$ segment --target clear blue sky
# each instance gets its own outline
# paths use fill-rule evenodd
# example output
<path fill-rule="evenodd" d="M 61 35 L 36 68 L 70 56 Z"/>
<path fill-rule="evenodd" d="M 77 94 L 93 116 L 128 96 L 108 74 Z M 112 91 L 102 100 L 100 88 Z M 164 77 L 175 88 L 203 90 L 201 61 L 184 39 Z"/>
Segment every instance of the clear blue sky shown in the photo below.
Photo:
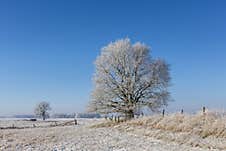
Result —
<path fill-rule="evenodd" d="M 134 42 L 141 41 L 152 47 L 152 56 L 163 58 L 171 65 L 172 86 L 170 89 L 174 102 L 170 103 L 169 110 L 176 110 L 183 108 L 186 110 L 194 110 L 198 109 L 203 105 L 212 108 L 226 108 L 226 11 L 226 2 L 222 0 L 192 0 L 186 1 L 176 0 L 145 0 L 134 1 L 128 0 L 116 0 L 108 1 L 104 0 L 92 1 L 85 0 L 69 1 L 44 0 L 36 1 L 26 0 L 16 1 L 11 0 L 7 1 L 0 1 L 0 115 L 30 113 L 32 113 L 36 103 L 40 101 L 46 101 L 50 102 L 54 112 L 80 112 L 84 111 L 92 89 L 92 76 L 94 72 L 94 67 L 93 63 L 96 57 L 100 52 L 101 47 L 116 39 L 128 37 Z"/>

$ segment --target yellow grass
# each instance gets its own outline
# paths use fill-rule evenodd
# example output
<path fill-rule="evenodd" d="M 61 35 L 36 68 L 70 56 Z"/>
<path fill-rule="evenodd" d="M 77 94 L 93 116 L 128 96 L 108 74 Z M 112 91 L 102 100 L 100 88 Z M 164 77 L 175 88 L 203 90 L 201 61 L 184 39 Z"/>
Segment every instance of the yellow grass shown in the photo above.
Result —
<path fill-rule="evenodd" d="M 199 113 L 195 115 L 181 114 L 171 114 L 164 117 L 157 115 L 143 118 L 137 119 L 127 122 L 127 124 L 132 125 L 141 125 L 150 128 L 165 130 L 175 132 L 185 132 L 201 136 L 203 138 L 207 137 L 212 136 L 219 138 L 226 138 L 226 116 L 220 115 L 219 113 L 213 112 L 206 112 L 208 113 L 204 114 Z"/>
<path fill-rule="evenodd" d="M 123 131 L 127 131 L 135 134 L 144 135 L 148 137 L 154 137 L 158 139 L 162 139 L 165 141 L 171 141 L 192 146 L 205 148 L 214 149 L 226 150 L 226 117 L 223 113 L 215 112 L 206 112 L 206 114 L 198 113 L 194 115 L 186 114 L 170 114 L 163 117 L 160 115 L 154 115 L 136 119 L 121 123 L 113 123 L 109 121 L 95 126 L 96 127 L 114 127 Z"/>

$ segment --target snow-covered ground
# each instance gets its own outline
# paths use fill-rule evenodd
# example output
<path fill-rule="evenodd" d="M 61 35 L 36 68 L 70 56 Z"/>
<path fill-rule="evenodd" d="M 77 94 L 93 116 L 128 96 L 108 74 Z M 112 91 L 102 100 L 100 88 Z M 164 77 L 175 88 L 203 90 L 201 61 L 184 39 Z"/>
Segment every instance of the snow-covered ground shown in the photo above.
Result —
<path fill-rule="evenodd" d="M 48 119 L 45 121 L 43 121 L 39 119 L 37 121 L 33 122 L 34 121 L 29 121 L 29 118 L 0 118 L 0 128 L 14 127 L 21 128 L 26 128 L 41 127 L 45 127 L 59 125 L 65 123 L 69 121 L 72 121 L 73 123 L 74 119 L 72 118 L 60 118 L 56 119 L 50 118 L 52 119 Z M 95 119 L 78 119 L 76 120 L 80 120 L 80 124 L 82 124 L 87 121 L 93 120 Z"/>
<path fill-rule="evenodd" d="M 117 129 L 118 128 L 110 127 L 94 128 L 90 125 L 96 124 L 102 121 L 104 119 L 78 119 L 79 125 L 63 126 L 54 127 L 36 128 L 14 129 L 8 129 L 0 130 L 0 150 L 7 150 L 11 151 L 14 150 L 21 151 L 25 150 L 29 151 L 44 150 L 77 151 L 201 151 L 205 149 L 193 148 L 188 146 L 180 145 L 175 143 L 165 142 L 142 134 L 129 132 Z M 16 121 L 18 126 L 20 122 L 21 126 L 25 123 L 22 121 Z M 15 122 L 8 120 L 9 125 Z M 0 121 L 0 124 L 3 125 L 3 121 Z M 60 120 L 57 122 L 61 122 L 65 120 Z"/>

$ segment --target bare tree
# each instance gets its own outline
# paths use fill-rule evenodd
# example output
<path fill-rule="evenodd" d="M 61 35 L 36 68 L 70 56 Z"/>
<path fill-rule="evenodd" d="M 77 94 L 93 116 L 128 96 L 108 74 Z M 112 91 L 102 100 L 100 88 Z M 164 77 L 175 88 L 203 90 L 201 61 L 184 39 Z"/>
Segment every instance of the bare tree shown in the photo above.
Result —
<path fill-rule="evenodd" d="M 170 80 L 168 63 L 167 65 L 164 60 L 158 59 L 153 59 L 150 55 L 150 51 L 149 47 L 144 44 L 138 42 L 132 45 L 129 39 L 122 39 L 103 47 L 100 56 L 98 56 L 95 62 L 96 67 L 96 71 L 94 77 L 94 89 L 92 93 L 92 98 L 89 104 L 89 111 L 93 112 L 104 113 L 121 113 L 125 114 L 127 118 L 133 118 L 135 113 L 138 108 L 146 106 L 155 111 L 168 103 L 170 96 L 168 89 Z"/>
<path fill-rule="evenodd" d="M 36 106 L 35 111 L 35 115 L 42 118 L 44 121 L 48 116 L 49 118 L 49 114 L 48 111 L 52 110 L 51 109 L 50 104 L 47 102 L 41 102 Z"/>

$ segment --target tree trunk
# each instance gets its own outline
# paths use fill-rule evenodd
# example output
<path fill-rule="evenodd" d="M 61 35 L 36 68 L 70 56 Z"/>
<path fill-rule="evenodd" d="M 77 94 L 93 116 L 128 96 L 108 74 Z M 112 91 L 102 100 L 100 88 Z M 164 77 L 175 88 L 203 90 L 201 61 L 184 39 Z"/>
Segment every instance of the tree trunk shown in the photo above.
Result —
<path fill-rule="evenodd" d="M 45 112 L 43 112 L 42 115 L 43 121 L 44 121 L 46 117 Z"/>
<path fill-rule="evenodd" d="M 130 110 L 126 112 L 125 115 L 126 120 L 130 120 L 130 119 L 134 118 L 134 114 L 133 110 Z"/>

